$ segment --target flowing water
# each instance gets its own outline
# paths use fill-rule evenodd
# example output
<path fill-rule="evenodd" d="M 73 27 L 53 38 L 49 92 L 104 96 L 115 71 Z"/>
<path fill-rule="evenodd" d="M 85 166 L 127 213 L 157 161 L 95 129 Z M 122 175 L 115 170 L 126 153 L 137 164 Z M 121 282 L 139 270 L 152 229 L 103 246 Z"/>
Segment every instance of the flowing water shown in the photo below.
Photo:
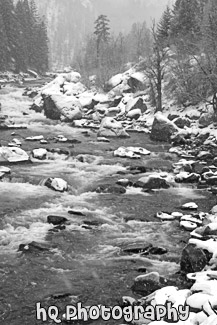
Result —
<path fill-rule="evenodd" d="M 88 138 L 83 130 L 46 120 L 42 114 L 28 112 L 29 100 L 20 95 L 21 91 L 9 88 L 0 93 L 0 101 L 3 107 L 3 113 L 8 114 L 17 123 L 28 123 L 28 130 L 17 130 L 15 135 L 11 135 L 11 131 L 1 131 L 0 141 L 3 145 L 15 137 L 21 140 L 23 149 L 29 151 L 37 147 L 67 149 L 71 155 L 50 154 L 47 160 L 35 161 L 31 164 L 20 164 L 11 166 L 11 175 L 0 181 L 0 265 L 1 290 L 0 301 L 0 324 L 9 325 L 21 325 L 42 324 L 42 321 L 36 321 L 35 303 L 40 301 L 42 306 L 57 305 L 62 311 L 66 305 L 80 300 L 85 306 L 101 304 L 111 306 L 119 304 L 122 296 L 138 297 L 132 292 L 131 287 L 139 269 L 144 268 L 149 271 L 157 271 L 162 275 L 174 274 L 179 268 L 180 253 L 190 235 L 179 228 L 179 222 L 160 222 L 154 216 L 157 211 L 176 211 L 180 205 L 193 200 L 199 205 L 200 210 L 207 211 L 215 204 L 214 198 L 205 191 L 196 190 L 189 186 L 172 188 L 151 193 L 142 193 L 139 189 L 128 188 L 126 194 L 98 194 L 92 190 L 100 184 L 114 184 L 119 179 L 126 177 L 137 179 L 144 175 L 122 175 L 128 166 L 142 165 L 147 167 L 148 171 L 171 172 L 173 163 L 178 157 L 168 154 L 169 145 L 152 142 L 145 133 L 132 133 L 130 139 L 113 139 L 108 143 L 97 143 L 95 130 L 88 130 Z M 139 245 L 148 241 L 155 246 L 167 248 L 168 253 L 161 256 L 145 256 L 123 253 L 123 248 L 132 243 Z M 142 146 L 151 151 L 151 156 L 138 160 L 113 158 L 113 151 L 122 145 L 131 146 Z M 48 177 L 61 177 L 69 183 L 69 191 L 65 193 L 55 192 L 43 186 L 42 181 Z M 54 226 L 47 223 L 47 215 L 56 215 L 66 217 L 70 222 L 64 230 L 53 232 Z M 17 251 L 21 243 L 26 245 L 32 241 L 42 243 L 50 250 L 26 254 Z M 60 133 L 67 137 L 80 140 L 76 145 L 56 143 L 52 138 Z M 38 142 L 26 142 L 24 137 L 42 134 L 50 140 L 48 145 L 42 145 Z M 105 322 L 101 320 L 92 323 L 122 324 L 123 321 L 111 321 Z M 82 216 L 67 213 L 71 209 L 82 212 Z M 84 159 L 76 159 L 77 155 L 82 155 Z M 54 324 L 51 320 L 44 324 Z M 22 115 L 26 111 L 30 115 Z"/>

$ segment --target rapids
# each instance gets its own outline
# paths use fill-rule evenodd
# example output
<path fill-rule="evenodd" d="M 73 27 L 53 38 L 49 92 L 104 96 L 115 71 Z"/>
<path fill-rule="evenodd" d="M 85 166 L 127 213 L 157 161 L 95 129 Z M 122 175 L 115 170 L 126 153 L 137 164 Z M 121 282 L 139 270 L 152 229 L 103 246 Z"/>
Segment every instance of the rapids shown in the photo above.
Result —
<path fill-rule="evenodd" d="M 147 167 L 148 171 L 171 172 L 173 163 L 177 160 L 176 156 L 168 153 L 169 144 L 152 143 L 147 134 L 133 132 L 130 139 L 113 139 L 108 143 L 97 143 L 95 130 L 77 129 L 67 125 L 46 120 L 42 114 L 29 111 L 30 99 L 21 96 L 22 89 L 8 87 L 0 92 L 0 100 L 3 114 L 7 114 L 16 123 L 28 124 L 27 130 L 17 130 L 12 136 L 11 131 L 1 131 L 0 142 L 3 146 L 15 137 L 22 141 L 22 148 L 29 152 L 35 148 L 63 148 L 69 151 L 70 155 L 49 154 L 48 159 L 41 161 L 35 160 L 30 164 L 11 165 L 11 175 L 6 176 L 0 183 L 0 276 L 1 280 L 0 313 L 0 324 L 11 325 L 44 324 L 35 318 L 35 304 L 40 301 L 43 306 L 57 305 L 62 311 L 65 305 L 80 300 L 85 306 L 101 304 L 110 306 L 119 304 L 122 296 L 138 297 L 131 290 L 134 278 L 140 274 L 138 269 L 145 268 L 148 272 L 157 271 L 162 275 L 172 274 L 179 270 L 179 258 L 182 250 L 190 235 L 181 229 L 178 222 L 161 222 L 153 216 L 159 211 L 177 211 L 179 206 L 192 200 L 197 203 L 201 211 L 208 211 L 215 203 L 212 195 L 202 190 L 196 190 L 190 186 L 172 188 L 151 193 L 143 193 L 138 189 L 128 188 L 125 195 L 109 194 L 98 194 L 93 191 L 99 184 L 114 184 L 117 180 L 126 177 L 122 174 L 128 166 L 142 165 Z M 168 253 L 161 256 L 155 255 L 146 257 L 139 254 L 123 254 L 123 248 L 130 244 L 141 244 L 148 241 L 156 246 L 166 248 Z M 143 146 L 153 154 L 138 160 L 115 158 L 112 152 L 121 146 Z M 43 186 L 42 181 L 48 177 L 61 177 L 69 183 L 69 191 L 64 193 L 55 192 Z M 47 223 L 47 215 L 56 215 L 66 217 L 70 223 L 66 228 L 58 232 L 53 231 L 54 226 Z M 18 252 L 20 244 L 28 244 L 33 241 L 41 243 L 50 249 L 37 253 L 26 253 Z M 80 143 L 71 144 L 57 143 L 52 139 L 59 134 L 78 140 Z M 24 141 L 27 136 L 41 135 L 50 140 L 48 144 Z M 104 322 L 99 320 L 92 323 L 122 324 L 123 321 L 114 321 Z M 81 211 L 83 215 L 69 214 L 68 210 Z M 126 176 L 138 180 L 142 175 Z M 77 155 L 82 155 L 84 159 L 77 159 Z M 53 324 L 51 320 L 45 324 Z"/>

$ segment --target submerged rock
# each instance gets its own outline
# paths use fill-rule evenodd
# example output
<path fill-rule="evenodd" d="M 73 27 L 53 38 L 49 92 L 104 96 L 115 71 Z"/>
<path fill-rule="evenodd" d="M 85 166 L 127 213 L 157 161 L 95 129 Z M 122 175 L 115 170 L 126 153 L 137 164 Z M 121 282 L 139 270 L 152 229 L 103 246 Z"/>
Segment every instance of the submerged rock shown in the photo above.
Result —
<path fill-rule="evenodd" d="M 18 251 L 25 253 L 35 253 L 37 254 L 41 252 L 48 252 L 50 250 L 48 246 L 48 245 L 40 243 L 34 241 L 28 244 L 20 244 L 19 247 Z"/>
<path fill-rule="evenodd" d="M 162 188 L 167 189 L 171 186 L 167 183 L 166 179 L 160 177 L 160 176 L 155 175 L 151 175 L 149 176 L 140 178 L 135 184 L 134 182 L 134 187 L 141 187 L 147 189 L 160 189 Z"/>
<path fill-rule="evenodd" d="M 103 193 L 107 194 L 105 193 L 116 194 L 125 194 L 126 192 L 126 188 L 122 186 L 116 185 L 101 185 L 97 187 L 96 192 L 99 193 Z"/>

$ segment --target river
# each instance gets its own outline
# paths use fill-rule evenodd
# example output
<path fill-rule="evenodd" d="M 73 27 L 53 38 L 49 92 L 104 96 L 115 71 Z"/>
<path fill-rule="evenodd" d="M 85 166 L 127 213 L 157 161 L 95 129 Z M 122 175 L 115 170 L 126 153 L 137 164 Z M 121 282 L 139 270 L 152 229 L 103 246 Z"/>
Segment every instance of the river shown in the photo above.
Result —
<path fill-rule="evenodd" d="M 135 180 L 144 175 L 124 175 L 128 166 L 146 166 L 149 171 L 167 172 L 172 173 L 172 164 L 177 160 L 176 156 L 168 153 L 169 144 L 153 143 L 147 134 L 132 132 L 130 139 L 113 139 L 108 143 L 100 143 L 96 141 L 96 131 L 71 127 L 67 125 L 47 120 L 42 114 L 29 111 L 30 99 L 21 96 L 22 89 L 8 87 L 0 91 L 0 100 L 3 114 L 7 114 L 14 122 L 27 124 L 27 130 L 17 130 L 13 135 L 11 130 L 1 131 L 0 141 L 2 146 L 14 138 L 21 139 L 23 150 L 30 151 L 34 148 L 60 148 L 69 150 L 71 156 L 54 154 L 47 160 L 34 162 L 30 164 L 19 164 L 10 166 L 12 174 L 0 181 L 0 271 L 1 285 L 0 308 L 0 324 L 9 325 L 55 324 L 50 320 L 44 323 L 36 320 L 36 303 L 40 302 L 42 306 L 57 305 L 62 311 L 67 304 L 79 301 L 86 306 L 101 304 L 111 306 L 119 304 L 122 296 L 139 297 L 131 289 L 134 279 L 143 272 L 157 271 L 162 275 L 172 274 L 179 270 L 179 261 L 182 250 L 189 237 L 189 233 L 181 229 L 178 222 L 159 222 L 154 215 L 159 211 L 178 211 L 179 206 L 190 201 L 196 202 L 201 210 L 206 212 L 215 204 L 213 196 L 205 191 L 194 189 L 191 185 L 178 186 L 152 193 L 143 193 L 138 189 L 128 188 L 126 194 L 98 194 L 93 191 L 99 184 L 114 184 L 119 179 L 126 177 Z M 121 146 L 141 146 L 151 151 L 151 155 L 140 160 L 121 159 L 113 157 L 113 151 Z M 167 254 L 145 256 L 138 254 L 127 254 L 122 250 L 130 244 L 139 245 L 148 242 L 168 250 Z M 46 177 L 61 177 L 69 183 L 69 191 L 65 193 L 56 193 L 41 184 Z M 26 254 L 18 252 L 19 244 L 27 244 L 33 241 L 46 245 L 50 250 Z M 63 229 L 55 233 L 52 225 L 47 223 L 47 215 L 56 215 L 65 217 L 71 222 Z M 25 142 L 26 136 L 42 135 L 50 142 L 44 146 L 39 142 Z M 54 137 L 60 134 L 79 141 L 74 144 L 57 143 Z M 104 322 L 100 319 L 92 324 L 123 324 L 123 320 Z M 83 215 L 68 214 L 70 210 L 80 211 Z M 84 159 L 77 159 L 77 155 L 82 155 Z"/>

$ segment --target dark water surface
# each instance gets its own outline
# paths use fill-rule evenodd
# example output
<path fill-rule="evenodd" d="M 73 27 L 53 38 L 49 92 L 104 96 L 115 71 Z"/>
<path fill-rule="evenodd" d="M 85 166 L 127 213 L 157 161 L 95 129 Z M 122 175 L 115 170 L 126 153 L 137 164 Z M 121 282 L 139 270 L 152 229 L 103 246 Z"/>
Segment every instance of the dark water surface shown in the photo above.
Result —
<path fill-rule="evenodd" d="M 100 184 L 114 184 L 119 179 L 126 177 L 137 179 L 144 175 L 119 175 L 129 166 L 144 165 L 150 171 L 172 172 L 172 163 L 177 160 L 176 156 L 168 154 L 168 144 L 153 143 L 145 133 L 131 133 L 131 139 L 114 139 L 109 143 L 96 143 L 96 131 L 89 130 L 89 138 L 82 134 L 84 130 L 46 121 L 41 114 L 27 116 L 28 130 L 18 130 L 16 135 L 11 136 L 11 131 L 1 131 L 1 143 L 8 142 L 14 137 L 21 139 L 23 143 L 22 148 L 28 151 L 38 147 L 53 148 L 67 148 L 72 156 L 54 155 L 45 161 L 11 166 L 12 171 L 11 176 L 0 182 L 0 283 L 1 288 L 0 305 L 0 324 L 8 325 L 43 324 L 35 319 L 35 303 L 40 301 L 43 306 L 58 305 L 62 311 L 66 305 L 80 300 L 85 306 L 101 304 L 110 306 L 119 304 L 122 296 L 136 297 L 131 290 L 134 278 L 139 275 L 138 269 L 143 267 L 150 271 L 157 271 L 162 275 L 174 274 L 179 268 L 179 260 L 182 249 L 189 236 L 187 232 L 180 229 L 178 222 L 159 222 L 154 216 L 157 211 L 177 211 L 180 205 L 190 201 L 197 202 L 201 211 L 208 211 L 215 203 L 215 198 L 206 191 L 194 190 L 191 186 L 175 187 L 150 194 L 142 193 L 136 189 L 128 189 L 125 195 L 97 194 L 91 191 Z M 145 256 L 124 254 L 122 250 L 127 244 L 148 242 L 167 249 L 168 253 L 162 256 Z M 113 151 L 120 146 L 142 146 L 151 151 L 151 156 L 138 160 L 113 158 Z M 60 177 L 66 180 L 70 186 L 69 192 L 63 194 L 55 192 L 41 185 L 41 181 L 47 177 Z M 41 242 L 49 246 L 49 251 L 36 254 L 23 254 L 17 251 L 20 244 L 27 244 L 32 241 Z M 67 217 L 71 224 L 66 229 L 55 233 L 51 231 L 53 227 L 47 223 L 47 215 L 58 215 Z M 59 134 L 82 141 L 75 145 L 55 143 L 53 137 Z M 24 137 L 39 134 L 51 139 L 48 145 L 42 145 L 38 142 L 25 142 Z M 68 215 L 69 209 L 81 210 L 85 216 Z M 95 321 L 96 324 L 122 324 L 124 321 Z M 85 162 L 78 161 L 74 157 L 83 154 Z M 22 99 L 16 98 L 11 105 L 15 104 Z M 82 227 L 92 222 L 93 227 Z M 44 324 L 53 324 L 51 320 Z M 21 120 L 19 114 L 16 119 Z"/>

